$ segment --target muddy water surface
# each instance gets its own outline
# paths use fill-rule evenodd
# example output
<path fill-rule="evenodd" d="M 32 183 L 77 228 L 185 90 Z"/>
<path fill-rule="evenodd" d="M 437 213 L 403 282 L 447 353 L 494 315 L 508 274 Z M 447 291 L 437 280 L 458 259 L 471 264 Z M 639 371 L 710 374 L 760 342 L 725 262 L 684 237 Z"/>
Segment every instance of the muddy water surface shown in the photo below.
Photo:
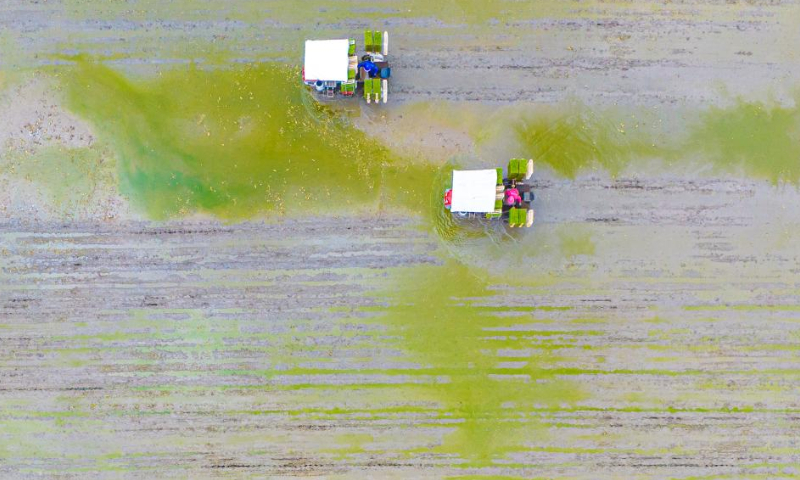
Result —
<path fill-rule="evenodd" d="M 168 223 L 22 225 L 3 233 L 4 382 L 1 450 L 8 475 L 67 473 L 150 475 L 168 466 L 179 474 L 229 471 L 251 475 L 300 475 L 457 478 L 740 477 L 796 467 L 791 416 L 797 413 L 796 300 L 797 225 L 798 112 L 794 106 L 741 100 L 720 107 L 682 107 L 667 111 L 589 106 L 579 102 L 498 108 L 455 103 L 402 105 L 352 119 L 310 101 L 298 84 L 296 71 L 281 64 L 170 67 L 140 74 L 85 58 L 54 69 L 67 108 L 89 123 L 114 160 L 116 179 L 110 182 L 145 218 Z M 440 208 L 440 195 L 452 167 L 496 167 L 516 155 L 536 158 L 537 225 L 526 231 L 455 224 Z M 64 181 L 84 175 L 99 159 L 45 152 L 21 171 L 66 209 L 83 188 L 69 190 L 44 172 L 61 161 L 73 166 Z M 436 144 L 404 149 L 374 132 L 424 120 L 434 133 L 456 134 L 465 145 L 442 157 L 431 153 Z M 476 3 L 458 7 L 466 21 L 482 21 L 486 12 Z"/>

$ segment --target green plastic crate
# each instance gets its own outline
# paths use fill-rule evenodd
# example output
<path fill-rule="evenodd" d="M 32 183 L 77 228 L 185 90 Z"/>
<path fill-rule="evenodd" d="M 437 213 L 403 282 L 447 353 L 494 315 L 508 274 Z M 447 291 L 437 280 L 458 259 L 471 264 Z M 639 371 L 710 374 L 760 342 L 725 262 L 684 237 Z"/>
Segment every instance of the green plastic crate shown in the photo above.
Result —
<path fill-rule="evenodd" d="M 354 80 L 356 76 L 356 70 L 354 69 L 348 69 L 348 80 Z"/>
<path fill-rule="evenodd" d="M 526 226 L 527 218 L 527 211 L 529 210 L 522 208 L 518 209 L 517 210 L 517 226 L 522 227 Z"/>
<path fill-rule="evenodd" d="M 382 32 L 378 31 L 374 31 L 373 38 L 374 50 L 377 54 L 382 52 L 382 48 L 383 38 Z"/>
<path fill-rule="evenodd" d="M 364 97 L 367 98 L 373 93 L 373 85 L 372 80 L 368 79 L 364 81 Z"/>
<path fill-rule="evenodd" d="M 518 209 L 514 207 L 512 207 L 509 211 L 509 226 L 513 227 L 517 227 L 518 225 Z"/>
<path fill-rule="evenodd" d="M 526 176 L 527 165 L 527 161 L 523 159 L 514 159 L 517 163 L 517 169 L 518 173 L 517 180 L 524 180 L 525 174 Z"/>
<path fill-rule="evenodd" d="M 508 176 L 509 180 L 516 180 L 518 176 L 518 161 L 517 163 L 515 159 L 513 159 L 509 161 L 508 168 Z"/>
<path fill-rule="evenodd" d="M 520 181 L 524 179 L 527 173 L 527 160 L 515 158 L 510 161 L 516 164 L 516 173 L 515 180 Z"/>
<path fill-rule="evenodd" d="M 348 55 L 350 56 L 354 56 L 356 52 L 356 43 L 354 39 L 349 39 L 349 46 Z"/>
<path fill-rule="evenodd" d="M 503 169 L 501 168 L 496 168 L 497 174 L 497 185 L 502 185 L 503 183 Z"/>
<path fill-rule="evenodd" d="M 365 50 L 368 52 L 373 52 L 374 50 L 373 36 L 373 32 L 369 30 L 368 30 L 364 32 Z"/>

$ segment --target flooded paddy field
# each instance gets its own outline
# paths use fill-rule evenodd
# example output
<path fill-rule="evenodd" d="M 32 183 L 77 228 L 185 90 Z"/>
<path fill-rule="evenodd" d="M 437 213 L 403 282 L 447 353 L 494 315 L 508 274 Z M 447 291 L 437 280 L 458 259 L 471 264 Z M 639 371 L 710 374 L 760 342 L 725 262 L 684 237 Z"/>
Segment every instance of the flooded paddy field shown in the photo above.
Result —
<path fill-rule="evenodd" d="M 800 474 L 799 454 L 800 222 L 800 96 L 800 5 L 796 2 L 538 2 L 180 1 L 76 2 L 0 2 L 0 475 L 4 478 L 627 478 L 794 478 Z M 299 85 L 303 39 L 356 36 L 366 27 L 390 30 L 393 76 L 390 103 L 377 107 L 349 101 L 319 104 Z M 536 223 L 529 230 L 458 225 L 440 208 L 440 195 L 452 167 L 493 168 L 516 156 L 535 159 Z"/>

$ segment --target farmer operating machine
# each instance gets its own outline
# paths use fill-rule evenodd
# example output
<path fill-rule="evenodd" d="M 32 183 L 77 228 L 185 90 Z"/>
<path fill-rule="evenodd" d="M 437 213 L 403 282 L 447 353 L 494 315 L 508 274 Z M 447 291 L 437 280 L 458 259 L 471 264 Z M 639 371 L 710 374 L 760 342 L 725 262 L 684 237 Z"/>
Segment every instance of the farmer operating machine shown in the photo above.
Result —
<path fill-rule="evenodd" d="M 533 160 L 513 159 L 509 161 L 506 177 L 502 168 L 479 170 L 453 170 L 452 187 L 446 190 L 444 196 L 444 207 L 450 210 L 454 216 L 465 218 L 483 218 L 504 221 L 511 227 L 530 227 L 534 220 L 534 211 L 532 207 L 534 196 L 530 184 L 526 183 L 533 175 Z"/>
<path fill-rule="evenodd" d="M 364 34 L 364 54 L 359 57 L 356 52 L 356 41 L 352 39 L 320 40 L 306 40 L 303 73 L 303 83 L 315 90 L 321 98 L 334 98 L 338 95 L 349 97 L 360 93 L 368 103 L 386 103 L 388 99 L 388 87 L 391 70 L 388 61 L 388 32 L 367 30 Z"/>

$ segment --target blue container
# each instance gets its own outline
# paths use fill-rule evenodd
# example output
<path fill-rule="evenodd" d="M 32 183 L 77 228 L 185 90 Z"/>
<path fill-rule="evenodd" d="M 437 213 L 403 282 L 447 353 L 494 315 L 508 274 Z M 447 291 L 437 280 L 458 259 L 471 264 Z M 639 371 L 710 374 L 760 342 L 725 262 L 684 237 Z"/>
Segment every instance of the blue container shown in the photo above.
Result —
<path fill-rule="evenodd" d="M 390 78 L 391 74 L 391 68 L 387 67 L 380 69 L 380 78 L 385 79 L 386 79 Z"/>

